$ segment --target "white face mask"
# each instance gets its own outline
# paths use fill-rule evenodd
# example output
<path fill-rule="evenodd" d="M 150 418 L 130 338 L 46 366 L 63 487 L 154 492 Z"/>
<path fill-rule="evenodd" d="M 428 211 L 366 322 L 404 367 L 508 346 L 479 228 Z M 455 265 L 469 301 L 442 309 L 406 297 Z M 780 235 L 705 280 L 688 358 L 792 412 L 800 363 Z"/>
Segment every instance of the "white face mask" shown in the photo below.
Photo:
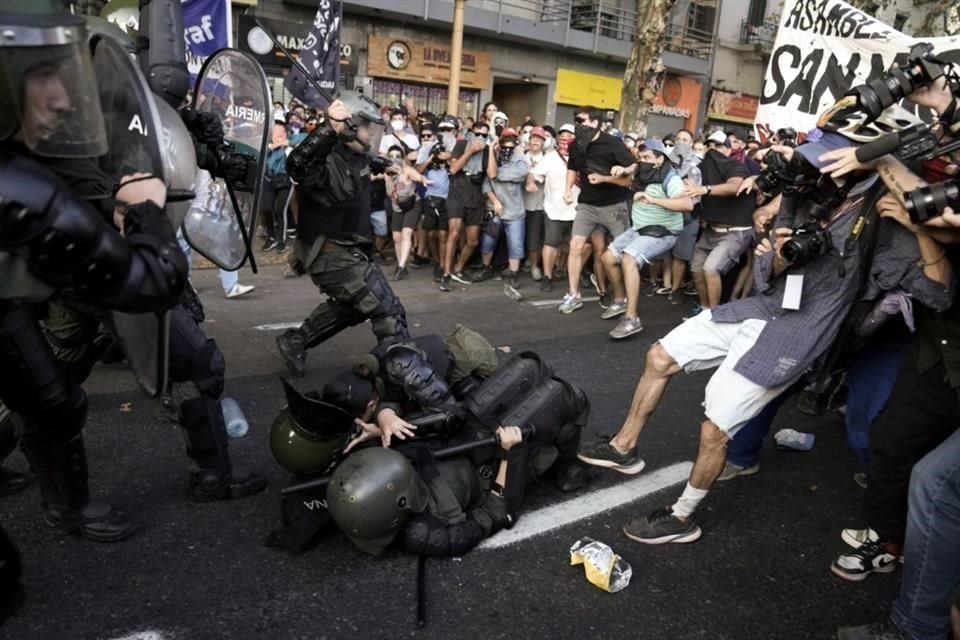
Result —
<path fill-rule="evenodd" d="M 391 125 L 392 129 L 397 132 L 400 132 L 404 130 L 404 121 L 400 120 L 392 120 Z"/>
<path fill-rule="evenodd" d="M 285 119 L 285 115 L 283 109 L 276 109 L 273 115 L 274 121 L 284 121 Z"/>

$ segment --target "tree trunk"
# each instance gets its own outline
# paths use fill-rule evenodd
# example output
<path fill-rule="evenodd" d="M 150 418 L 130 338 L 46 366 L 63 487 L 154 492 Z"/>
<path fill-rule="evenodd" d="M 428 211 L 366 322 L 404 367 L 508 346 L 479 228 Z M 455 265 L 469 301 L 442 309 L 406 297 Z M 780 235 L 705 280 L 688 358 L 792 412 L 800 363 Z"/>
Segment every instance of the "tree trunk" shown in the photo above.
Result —
<path fill-rule="evenodd" d="M 641 137 L 645 137 L 647 115 L 661 86 L 666 71 L 661 58 L 665 42 L 666 28 L 673 8 L 677 0 L 637 0 L 637 26 L 635 42 L 625 71 L 618 125 L 623 131 L 637 132 Z"/>

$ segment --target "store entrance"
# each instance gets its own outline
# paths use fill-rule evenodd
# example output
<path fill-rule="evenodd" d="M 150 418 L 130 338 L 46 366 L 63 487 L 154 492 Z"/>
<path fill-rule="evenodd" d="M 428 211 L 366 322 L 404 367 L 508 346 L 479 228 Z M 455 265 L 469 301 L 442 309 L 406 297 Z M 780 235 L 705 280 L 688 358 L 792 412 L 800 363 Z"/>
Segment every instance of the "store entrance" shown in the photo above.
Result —
<path fill-rule="evenodd" d="M 518 126 L 524 122 L 528 117 L 539 123 L 543 124 L 547 113 L 548 90 L 547 85 L 533 82 L 527 82 L 520 80 L 494 77 L 493 100 L 510 118 L 511 125 Z"/>

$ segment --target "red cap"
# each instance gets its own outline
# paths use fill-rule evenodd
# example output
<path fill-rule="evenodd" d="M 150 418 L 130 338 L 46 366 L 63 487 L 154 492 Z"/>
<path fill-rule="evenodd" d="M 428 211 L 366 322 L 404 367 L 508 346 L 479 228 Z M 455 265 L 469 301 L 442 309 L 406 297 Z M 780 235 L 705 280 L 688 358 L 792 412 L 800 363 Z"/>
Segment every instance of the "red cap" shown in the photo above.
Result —
<path fill-rule="evenodd" d="M 538 126 L 533 128 L 530 132 L 530 136 L 537 136 L 543 139 L 543 140 L 547 140 L 549 136 L 544 128 Z"/>
<path fill-rule="evenodd" d="M 507 138 L 517 138 L 518 134 L 516 130 L 512 128 L 504 128 L 500 135 L 500 140 Z"/>

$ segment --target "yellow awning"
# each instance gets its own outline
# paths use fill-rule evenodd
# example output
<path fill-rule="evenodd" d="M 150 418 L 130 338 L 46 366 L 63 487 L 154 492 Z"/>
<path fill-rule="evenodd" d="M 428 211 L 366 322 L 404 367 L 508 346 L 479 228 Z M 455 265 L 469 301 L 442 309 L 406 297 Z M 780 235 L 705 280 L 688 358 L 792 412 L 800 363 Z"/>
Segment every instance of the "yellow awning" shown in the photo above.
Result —
<path fill-rule="evenodd" d="M 623 80 L 622 78 L 597 75 L 559 68 L 557 72 L 555 99 L 557 103 L 580 106 L 589 105 L 604 109 L 619 110 Z"/>

